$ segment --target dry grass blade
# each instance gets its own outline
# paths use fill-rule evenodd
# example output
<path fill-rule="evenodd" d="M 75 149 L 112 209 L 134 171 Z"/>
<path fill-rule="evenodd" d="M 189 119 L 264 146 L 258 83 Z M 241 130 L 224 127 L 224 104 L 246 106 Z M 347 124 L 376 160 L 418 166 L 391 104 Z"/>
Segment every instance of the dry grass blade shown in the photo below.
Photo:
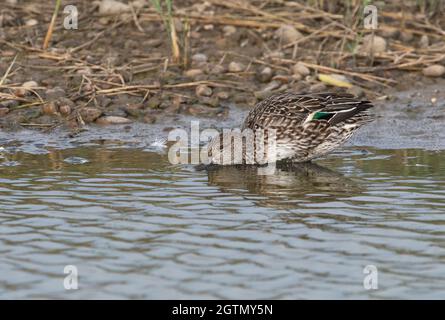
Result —
<path fill-rule="evenodd" d="M 48 30 L 44 40 L 43 47 L 41 47 L 45 50 L 48 48 L 53 32 L 56 20 L 61 3 L 61 0 L 56 0 L 56 4 L 55 7 L 50 24 L 48 28 Z"/>
<path fill-rule="evenodd" d="M 13 65 L 14 65 L 18 55 L 15 55 L 15 56 L 12 62 L 11 63 L 3 76 L 0 81 L 0 86 L 2 86 L 4 82 L 7 78 L 12 69 Z"/>

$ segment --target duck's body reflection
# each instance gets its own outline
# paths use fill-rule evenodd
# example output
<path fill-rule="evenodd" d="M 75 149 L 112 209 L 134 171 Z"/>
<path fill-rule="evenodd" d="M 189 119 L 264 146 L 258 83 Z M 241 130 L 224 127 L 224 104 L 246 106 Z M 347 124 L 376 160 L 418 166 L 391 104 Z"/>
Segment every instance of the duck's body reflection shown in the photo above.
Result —
<path fill-rule="evenodd" d="M 263 196 L 264 198 L 259 199 L 259 204 L 282 208 L 294 207 L 298 202 L 319 202 L 334 201 L 339 197 L 349 196 L 363 192 L 363 187 L 356 182 L 348 178 L 337 172 L 313 163 L 308 163 L 277 163 L 275 170 L 267 172 L 265 167 L 244 165 L 224 166 L 210 166 L 206 168 L 208 176 L 209 185 L 218 186 L 222 191 L 239 194 L 247 194 Z"/>

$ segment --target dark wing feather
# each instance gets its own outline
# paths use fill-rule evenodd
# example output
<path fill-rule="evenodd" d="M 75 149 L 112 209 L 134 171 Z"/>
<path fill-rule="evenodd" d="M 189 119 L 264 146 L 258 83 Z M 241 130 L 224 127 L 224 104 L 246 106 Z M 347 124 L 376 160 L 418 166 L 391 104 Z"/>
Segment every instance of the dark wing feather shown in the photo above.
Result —
<path fill-rule="evenodd" d="M 330 112 L 335 113 L 330 117 L 328 121 L 330 125 L 335 125 L 352 117 L 372 107 L 372 105 L 369 101 L 356 99 L 353 95 L 344 93 L 331 93 L 303 94 L 284 93 L 271 96 L 256 105 L 249 113 L 244 123 L 243 128 L 257 129 L 260 128 L 274 128 L 291 127 L 303 123 L 310 114 L 317 111 Z"/>

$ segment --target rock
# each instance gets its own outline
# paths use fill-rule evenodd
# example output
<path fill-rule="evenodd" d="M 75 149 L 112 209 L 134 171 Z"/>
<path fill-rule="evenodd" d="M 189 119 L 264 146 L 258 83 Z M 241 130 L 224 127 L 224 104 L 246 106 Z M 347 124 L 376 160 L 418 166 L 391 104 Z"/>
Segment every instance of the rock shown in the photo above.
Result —
<path fill-rule="evenodd" d="M 286 84 L 290 82 L 290 77 L 288 76 L 279 74 L 279 75 L 274 76 L 272 79 L 272 80 L 280 82 L 282 84 Z"/>
<path fill-rule="evenodd" d="M 229 93 L 225 91 L 222 91 L 217 93 L 217 97 L 222 100 L 225 100 L 229 98 L 230 97 Z"/>
<path fill-rule="evenodd" d="M 368 35 L 363 38 L 363 44 L 359 47 L 359 51 L 362 53 L 370 54 L 371 52 L 376 53 L 378 53 L 385 52 L 387 48 L 387 43 L 385 39 L 381 37 L 376 35 L 372 36 L 373 35 Z"/>
<path fill-rule="evenodd" d="M 277 38 L 281 39 L 282 43 L 286 45 L 294 42 L 302 38 L 303 36 L 302 34 L 291 25 L 283 25 L 278 29 L 276 30 L 275 35 Z"/>
<path fill-rule="evenodd" d="M 190 78 L 194 78 L 203 74 L 203 70 L 199 69 L 190 69 L 184 72 L 184 74 L 185 76 Z"/>
<path fill-rule="evenodd" d="M 317 83 L 315 84 L 314 84 L 309 87 L 309 91 L 312 92 L 321 92 L 326 90 L 326 85 L 322 83 Z"/>
<path fill-rule="evenodd" d="M 269 83 L 269 84 L 264 87 L 262 91 L 271 91 L 276 89 L 280 87 L 281 83 L 278 81 L 274 80 Z"/>
<path fill-rule="evenodd" d="M 4 107 L 0 107 L 0 117 L 2 117 L 9 113 L 9 109 Z"/>
<path fill-rule="evenodd" d="M 422 36 L 419 42 L 419 47 L 422 48 L 427 48 L 429 45 L 429 39 L 427 35 L 422 35 Z"/>
<path fill-rule="evenodd" d="M 236 27 L 229 25 L 223 27 L 223 31 L 224 35 L 228 37 L 236 33 L 237 30 Z"/>
<path fill-rule="evenodd" d="M 42 107 L 42 113 L 48 115 L 53 115 L 57 113 L 57 107 L 55 103 L 56 102 L 51 101 L 47 103 L 45 103 Z"/>
<path fill-rule="evenodd" d="M 364 96 L 364 92 L 363 88 L 362 88 L 358 86 L 352 85 L 354 86 L 349 87 L 346 91 L 351 94 L 357 97 L 362 97 Z"/>
<path fill-rule="evenodd" d="M 68 105 L 61 105 L 59 108 L 59 112 L 62 114 L 60 115 L 67 116 L 71 114 L 71 107 Z"/>
<path fill-rule="evenodd" d="M 399 33 L 399 29 L 391 27 L 387 26 L 389 27 L 387 27 L 381 31 L 381 35 L 385 38 L 390 38 L 394 39 L 398 37 Z"/>
<path fill-rule="evenodd" d="M 297 74 L 302 75 L 300 76 L 304 77 L 310 74 L 310 70 L 304 64 L 300 62 L 299 62 L 292 66 L 292 71 L 294 75 Z"/>
<path fill-rule="evenodd" d="M 67 96 L 65 90 L 59 87 L 55 87 L 50 89 L 49 89 L 45 92 L 47 100 L 55 100 L 59 98 Z"/>
<path fill-rule="evenodd" d="M 26 21 L 25 24 L 27 26 L 34 26 L 38 24 L 38 21 L 35 19 L 30 19 Z"/>
<path fill-rule="evenodd" d="M 273 74 L 273 70 L 269 67 L 264 67 L 258 74 L 257 76 L 259 80 L 259 81 L 264 83 L 269 82 L 272 78 Z"/>
<path fill-rule="evenodd" d="M 33 88 L 38 87 L 38 83 L 35 81 L 27 81 L 22 84 L 22 88 L 29 89 Z"/>
<path fill-rule="evenodd" d="M 400 39 L 404 42 L 409 42 L 413 40 L 413 34 L 411 32 L 403 31 L 400 34 Z"/>
<path fill-rule="evenodd" d="M 152 97 L 147 103 L 147 108 L 154 109 L 158 109 L 161 104 L 161 99 L 160 101 L 159 97 Z"/>
<path fill-rule="evenodd" d="M 227 70 L 222 65 L 218 64 L 214 66 L 213 66 L 210 71 L 210 74 L 218 75 L 223 73 Z"/>
<path fill-rule="evenodd" d="M 0 101 L 0 108 L 13 108 L 18 106 L 19 104 L 20 103 L 16 100 L 3 100 L 5 101 Z"/>
<path fill-rule="evenodd" d="M 422 71 L 425 76 L 432 77 L 440 77 L 444 75 L 445 73 L 445 66 L 437 64 L 426 67 Z"/>
<path fill-rule="evenodd" d="M 129 5 L 115 0 L 102 0 L 99 6 L 99 14 L 108 15 L 118 14 L 131 11 L 131 9 Z"/>
<path fill-rule="evenodd" d="M 154 115 L 148 114 L 144 116 L 143 121 L 145 123 L 151 124 L 155 123 L 157 119 L 156 118 Z"/>
<path fill-rule="evenodd" d="M 208 107 L 209 106 L 199 105 L 194 104 L 196 105 L 192 105 L 187 108 L 186 108 L 185 112 L 193 116 L 207 116 L 211 117 L 216 116 L 221 112 L 220 108 Z"/>
<path fill-rule="evenodd" d="M 202 96 L 207 97 L 212 95 L 212 89 L 206 85 L 198 85 L 195 91 L 197 96 Z"/>
<path fill-rule="evenodd" d="M 205 54 L 197 53 L 192 56 L 192 61 L 197 64 L 201 64 L 206 63 L 208 59 L 206 55 Z"/>
<path fill-rule="evenodd" d="M 102 116 L 102 117 L 97 118 L 95 122 L 102 125 L 121 124 L 128 124 L 133 122 L 129 119 L 123 117 L 117 116 Z"/>
<path fill-rule="evenodd" d="M 93 122 L 102 115 L 102 111 L 97 108 L 93 107 L 84 107 L 80 112 L 80 114 L 85 123 L 89 123 Z"/>
<path fill-rule="evenodd" d="M 244 71 L 245 70 L 245 66 L 241 63 L 237 62 L 231 62 L 228 67 L 228 71 L 231 72 L 235 73 Z"/>

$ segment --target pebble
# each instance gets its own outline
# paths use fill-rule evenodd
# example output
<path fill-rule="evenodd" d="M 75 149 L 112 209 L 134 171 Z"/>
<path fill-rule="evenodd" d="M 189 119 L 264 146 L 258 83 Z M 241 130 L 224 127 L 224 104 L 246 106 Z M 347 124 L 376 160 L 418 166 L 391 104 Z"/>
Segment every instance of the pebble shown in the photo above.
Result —
<path fill-rule="evenodd" d="M 89 123 L 93 122 L 102 115 L 102 111 L 97 108 L 93 107 L 84 107 L 80 112 L 80 114 L 85 123 Z"/>
<path fill-rule="evenodd" d="M 351 94 L 357 97 L 362 97 L 364 96 L 364 92 L 363 88 L 362 88 L 358 86 L 352 85 L 354 86 L 348 87 L 346 91 Z"/>
<path fill-rule="evenodd" d="M 2 117 L 9 113 L 9 109 L 7 108 L 1 107 L 0 110 L 0 117 Z"/>
<path fill-rule="evenodd" d="M 225 36 L 230 36 L 236 33 L 237 30 L 236 27 L 229 25 L 223 27 L 223 32 Z"/>
<path fill-rule="evenodd" d="M 258 74 L 258 78 L 261 82 L 265 83 L 270 81 L 272 79 L 273 75 L 273 70 L 269 67 L 264 67 Z"/>
<path fill-rule="evenodd" d="M 102 125 L 119 124 L 128 124 L 133 122 L 129 119 L 123 117 L 117 116 L 102 116 L 102 117 L 97 118 L 95 122 Z"/>
<path fill-rule="evenodd" d="M 440 77 L 444 75 L 445 73 L 445 66 L 437 64 L 426 67 L 422 71 L 425 76 L 434 77 Z"/>
<path fill-rule="evenodd" d="M 427 48 L 429 45 L 429 39 L 427 35 L 422 35 L 421 39 L 420 37 L 419 46 L 421 48 Z"/>
<path fill-rule="evenodd" d="M 207 97 L 212 95 L 212 90 L 209 86 L 205 85 L 198 85 L 195 91 L 197 96 L 202 96 Z"/>
<path fill-rule="evenodd" d="M 203 74 L 203 70 L 199 69 L 189 69 L 184 72 L 184 75 L 187 77 L 194 78 Z"/>
<path fill-rule="evenodd" d="M 403 31 L 400 34 L 400 39 L 404 42 L 409 42 L 413 40 L 413 34 L 411 32 Z"/>
<path fill-rule="evenodd" d="M 59 107 L 59 111 L 63 116 L 67 116 L 71 114 L 71 107 L 68 105 L 62 105 Z"/>
<path fill-rule="evenodd" d="M 197 53 L 192 56 L 192 61 L 197 64 L 199 64 L 206 63 L 208 59 L 206 55 L 201 53 Z"/>
<path fill-rule="evenodd" d="M 222 91 L 217 93 L 217 97 L 222 100 L 225 100 L 229 98 L 230 97 L 229 93 L 225 91 Z"/>
<path fill-rule="evenodd" d="M 45 92 L 47 100 L 55 100 L 59 98 L 67 96 L 65 90 L 59 87 L 55 87 L 50 89 L 49 89 Z"/>
<path fill-rule="evenodd" d="M 99 12 L 100 14 L 109 15 L 132 11 L 129 5 L 115 0 L 102 0 L 99 6 Z"/>
<path fill-rule="evenodd" d="M 42 112 L 47 115 L 53 115 L 57 113 L 57 107 L 55 103 L 56 102 L 51 101 L 46 103 L 42 106 Z"/>
<path fill-rule="evenodd" d="M 38 21 L 35 19 L 30 19 L 26 21 L 25 24 L 27 26 L 34 26 L 38 24 Z"/>
<path fill-rule="evenodd" d="M 282 43 L 286 45 L 294 42 L 302 38 L 304 36 L 297 30 L 296 30 L 294 26 L 290 25 L 282 25 L 281 27 L 276 30 L 275 34 L 277 38 L 281 39 Z"/>
<path fill-rule="evenodd" d="M 317 83 L 315 84 L 314 84 L 309 87 L 309 91 L 312 92 L 321 92 L 326 90 L 326 85 L 322 83 Z"/>
<path fill-rule="evenodd" d="M 226 70 L 223 65 L 218 64 L 214 66 L 213 66 L 211 70 L 210 69 L 210 74 L 212 74 L 216 75 L 224 73 Z"/>
<path fill-rule="evenodd" d="M 292 66 L 292 71 L 294 75 L 297 74 L 302 75 L 300 76 L 304 77 L 310 74 L 310 70 L 304 64 L 300 62 L 299 62 Z"/>
<path fill-rule="evenodd" d="M 237 62 L 231 62 L 228 67 L 229 72 L 235 72 L 233 73 L 241 72 L 245 70 L 245 66 L 241 63 Z"/>
<path fill-rule="evenodd" d="M 27 81 L 23 83 L 22 86 L 23 87 L 27 89 L 38 87 L 38 83 L 35 81 Z"/>
<path fill-rule="evenodd" d="M 363 38 L 363 44 L 360 46 L 359 51 L 363 53 L 367 53 L 368 54 L 372 52 L 374 53 L 378 53 L 385 52 L 387 48 L 387 41 L 382 37 L 375 35 L 374 36 L 373 41 L 372 39 L 373 35 L 368 35 Z"/>

